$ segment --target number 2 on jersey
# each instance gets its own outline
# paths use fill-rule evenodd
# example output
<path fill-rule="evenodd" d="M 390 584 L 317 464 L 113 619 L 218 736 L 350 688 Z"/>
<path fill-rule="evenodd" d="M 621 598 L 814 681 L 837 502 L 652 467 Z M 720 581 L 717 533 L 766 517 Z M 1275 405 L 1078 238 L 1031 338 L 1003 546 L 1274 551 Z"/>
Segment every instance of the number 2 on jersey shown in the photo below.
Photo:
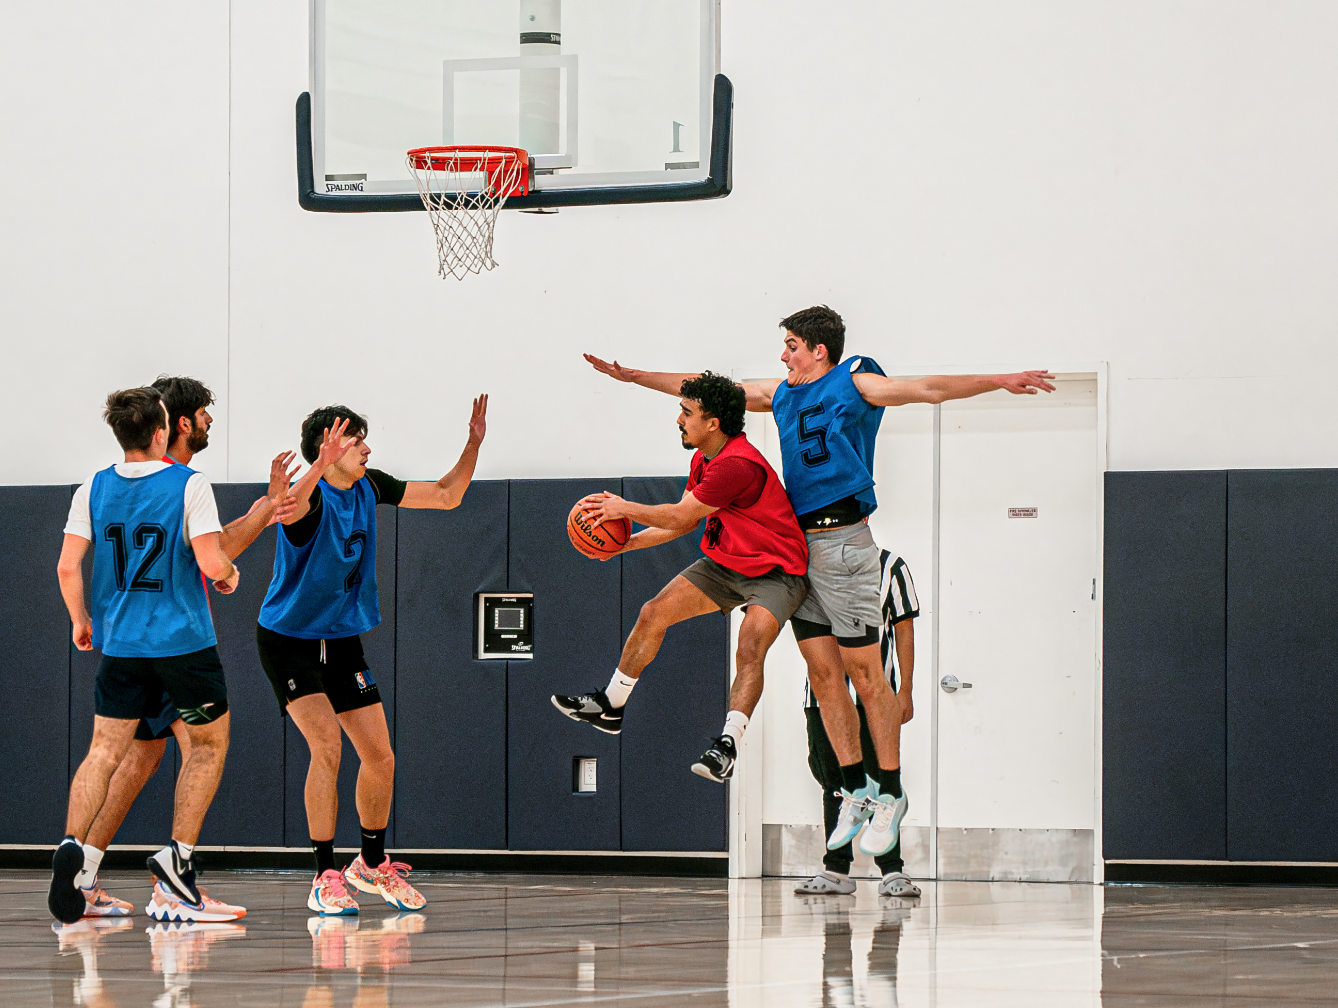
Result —
<path fill-rule="evenodd" d="M 126 539 L 124 523 L 115 523 L 107 526 L 104 532 L 105 538 L 112 543 L 116 584 L 119 591 L 162 591 L 163 580 L 146 577 L 154 563 L 163 554 L 167 540 L 167 534 L 163 526 L 153 523 L 143 523 L 136 526 L 133 533 L 133 545 L 136 550 L 147 550 L 127 587 L 126 578 L 129 562 L 129 549 Z"/>
<path fill-rule="evenodd" d="M 345 542 L 344 549 L 344 556 L 351 559 L 354 555 L 354 547 L 356 543 L 359 547 L 357 553 L 358 558 L 353 570 L 344 578 L 344 589 L 346 593 L 351 592 L 356 585 L 361 582 L 361 565 L 364 559 L 366 543 L 366 533 L 360 530 L 352 533 Z"/>

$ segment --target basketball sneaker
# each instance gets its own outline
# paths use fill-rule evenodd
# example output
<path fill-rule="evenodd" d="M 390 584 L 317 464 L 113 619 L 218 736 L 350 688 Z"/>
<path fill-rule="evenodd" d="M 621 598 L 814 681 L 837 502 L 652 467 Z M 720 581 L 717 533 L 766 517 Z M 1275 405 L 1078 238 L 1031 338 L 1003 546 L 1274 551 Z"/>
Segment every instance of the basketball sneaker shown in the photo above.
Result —
<path fill-rule="evenodd" d="M 605 733 L 616 735 L 621 732 L 624 707 L 615 708 L 611 706 L 604 690 L 595 688 L 589 694 L 577 696 L 551 695 L 551 701 L 557 709 L 573 720 L 588 724 Z"/>
<path fill-rule="evenodd" d="M 731 736 L 723 735 L 713 739 L 713 744 L 691 768 L 693 773 L 711 780 L 722 783 L 731 777 L 737 756 L 734 740 Z"/>
<path fill-rule="evenodd" d="M 346 888 L 344 876 L 337 870 L 331 869 L 319 874 L 314 878 L 310 895 L 307 902 L 309 909 L 323 916 L 350 916 L 359 914 L 358 905 Z"/>
<path fill-rule="evenodd" d="M 80 889 L 86 904 L 83 917 L 99 917 L 125 916 L 133 914 L 133 905 L 126 901 L 113 897 L 100 888 L 95 882 L 93 887 Z"/>
<path fill-rule="evenodd" d="M 55 850 L 52 861 L 52 876 L 48 897 L 48 907 L 53 917 L 64 924 L 72 924 L 84 917 L 85 898 L 73 882 L 83 867 L 83 848 L 79 841 L 72 837 L 67 837 Z"/>
<path fill-rule="evenodd" d="M 181 900 L 165 881 L 155 881 L 152 897 L 146 909 L 148 916 L 156 921 L 179 923 L 210 923 L 231 921 L 245 916 L 247 911 L 243 907 L 226 904 L 210 897 L 204 890 L 199 890 L 200 900 L 195 903 Z"/>
<path fill-rule="evenodd" d="M 877 794 L 877 784 L 866 776 L 866 785 L 852 792 L 842 788 L 836 792 L 842 799 L 836 825 L 827 842 L 828 849 L 837 849 L 852 841 L 873 813 L 869 805 L 870 800 Z"/>
<path fill-rule="evenodd" d="M 367 866 L 360 853 L 344 871 L 344 879 L 357 889 L 369 893 L 380 894 L 387 904 L 401 911 L 422 909 L 426 902 L 425 898 L 407 882 L 405 877 L 412 867 L 407 864 L 391 861 L 388 855 L 379 867 L 373 868 Z"/>
<path fill-rule="evenodd" d="M 188 904 L 201 904 L 201 899 L 195 884 L 195 873 L 193 861 L 181 857 L 175 842 L 170 842 L 167 846 L 149 857 L 146 862 L 147 866 L 156 879 L 165 884 L 179 899 Z"/>
<path fill-rule="evenodd" d="M 884 854 L 895 846 L 899 839 L 899 825 L 908 808 L 908 799 L 904 789 L 902 795 L 894 799 L 890 794 L 876 794 L 868 801 L 868 807 L 872 814 L 872 818 L 859 843 L 860 851 L 875 856 Z"/>

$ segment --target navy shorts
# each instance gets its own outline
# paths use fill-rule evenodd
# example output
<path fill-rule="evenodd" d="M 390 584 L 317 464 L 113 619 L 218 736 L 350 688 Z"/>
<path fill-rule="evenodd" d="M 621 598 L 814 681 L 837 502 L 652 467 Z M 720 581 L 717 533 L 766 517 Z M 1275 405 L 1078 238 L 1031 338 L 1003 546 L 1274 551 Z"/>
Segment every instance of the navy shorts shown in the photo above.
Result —
<path fill-rule="evenodd" d="M 289 702 L 308 695 L 323 693 L 327 696 L 335 713 L 342 713 L 381 703 L 379 691 L 365 659 L 360 636 L 314 640 L 287 636 L 257 624 L 257 644 L 261 663 L 274 691 L 283 715 Z"/>
<path fill-rule="evenodd" d="M 215 647 L 210 647 L 180 656 L 141 658 L 104 656 L 95 682 L 95 712 L 100 716 L 123 720 L 160 719 L 165 716 L 163 698 L 165 693 L 177 713 L 187 724 L 202 725 L 218 720 L 228 711 L 224 673 Z"/>

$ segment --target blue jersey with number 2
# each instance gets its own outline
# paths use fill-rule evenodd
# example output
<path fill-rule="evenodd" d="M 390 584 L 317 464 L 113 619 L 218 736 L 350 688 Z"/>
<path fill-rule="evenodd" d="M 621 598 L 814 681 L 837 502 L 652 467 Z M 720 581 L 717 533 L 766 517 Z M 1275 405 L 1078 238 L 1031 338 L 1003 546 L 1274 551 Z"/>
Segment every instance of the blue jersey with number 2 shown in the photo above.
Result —
<path fill-rule="evenodd" d="M 93 645 L 110 657 L 141 658 L 180 656 L 215 645 L 216 641 L 205 588 L 192 548 L 184 539 L 185 487 L 194 471 L 178 463 L 144 477 L 122 477 L 111 467 L 96 474 L 90 486 L 89 507 L 92 533 L 93 568 L 89 598 Z"/>
<path fill-rule="evenodd" d="M 376 541 L 375 492 L 369 479 L 363 477 L 347 490 L 340 490 L 320 479 L 317 485 L 323 503 L 318 528 L 306 545 L 294 546 L 281 529 L 278 535 L 273 577 L 259 615 L 259 624 L 275 632 L 303 639 L 330 639 L 358 635 L 381 623 L 375 575 Z"/>
<path fill-rule="evenodd" d="M 840 363 L 815 382 L 792 386 L 782 382 L 772 395 L 772 410 L 779 430 L 785 486 L 796 515 L 802 515 L 853 495 L 861 502 L 865 516 L 877 507 L 872 474 L 876 436 L 884 409 L 867 403 L 852 380 L 855 373 L 885 374 L 879 365 L 868 357 L 852 357 Z"/>

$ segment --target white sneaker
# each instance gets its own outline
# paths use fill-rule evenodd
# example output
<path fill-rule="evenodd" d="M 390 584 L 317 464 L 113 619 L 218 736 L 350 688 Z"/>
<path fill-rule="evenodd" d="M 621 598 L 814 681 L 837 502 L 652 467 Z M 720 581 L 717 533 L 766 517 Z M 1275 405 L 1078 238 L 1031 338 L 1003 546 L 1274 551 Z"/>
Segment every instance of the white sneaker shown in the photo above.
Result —
<path fill-rule="evenodd" d="M 866 785 L 853 792 L 842 789 L 836 792 L 842 799 L 836 825 L 827 842 L 828 849 L 839 849 L 854 839 L 866 821 L 873 813 L 869 803 L 877 794 L 877 784 L 866 776 Z"/>
<path fill-rule="evenodd" d="M 894 799 L 889 795 L 879 794 L 869 800 L 869 808 L 872 813 L 872 819 L 860 839 L 859 847 L 862 852 L 876 857 L 886 853 L 895 847 L 899 838 L 899 825 L 906 813 L 908 806 L 908 799 L 904 789 L 902 795 Z"/>

